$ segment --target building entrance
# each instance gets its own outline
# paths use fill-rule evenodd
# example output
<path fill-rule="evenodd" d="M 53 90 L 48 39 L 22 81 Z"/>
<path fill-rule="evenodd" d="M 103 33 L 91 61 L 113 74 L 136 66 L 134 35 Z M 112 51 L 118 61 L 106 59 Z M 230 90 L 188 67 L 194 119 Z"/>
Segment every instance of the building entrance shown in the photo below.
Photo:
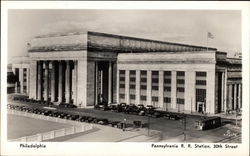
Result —
<path fill-rule="evenodd" d="M 112 95 L 113 91 L 112 86 L 113 79 L 112 72 L 113 74 L 112 62 L 106 61 L 99 61 L 96 69 L 97 70 L 96 73 L 96 93 L 97 103 L 95 104 L 107 104 L 112 102 L 113 101 L 113 97 Z"/>

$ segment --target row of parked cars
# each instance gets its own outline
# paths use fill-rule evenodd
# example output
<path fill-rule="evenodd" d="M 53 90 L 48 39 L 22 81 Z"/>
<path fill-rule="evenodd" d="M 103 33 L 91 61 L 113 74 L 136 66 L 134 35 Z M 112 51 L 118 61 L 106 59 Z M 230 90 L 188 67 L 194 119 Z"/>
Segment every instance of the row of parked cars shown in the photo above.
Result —
<path fill-rule="evenodd" d="M 109 121 L 108 119 L 104 118 L 98 118 L 91 116 L 82 115 L 78 114 L 73 114 L 59 111 L 42 109 L 43 108 L 31 108 L 27 106 L 21 106 L 8 104 L 8 108 L 11 109 L 17 110 L 30 113 L 38 114 L 46 116 L 56 117 L 58 118 L 70 120 L 77 121 L 81 122 L 94 123 L 102 125 L 106 125 L 118 128 L 122 128 L 122 122 L 116 121 Z"/>
<path fill-rule="evenodd" d="M 49 101 L 39 100 L 34 99 L 30 99 L 26 97 L 21 97 L 22 96 L 18 97 L 14 97 L 13 100 L 24 102 L 29 103 L 35 104 L 39 104 L 47 106 L 53 106 L 53 103 Z M 77 108 L 77 106 L 69 103 L 61 102 L 59 105 L 59 107 L 66 108 Z"/>
<path fill-rule="evenodd" d="M 164 111 L 156 110 L 156 108 L 150 105 L 145 106 L 141 104 L 137 105 L 133 104 L 120 103 L 120 104 L 113 103 L 109 104 L 101 103 L 103 104 L 95 105 L 95 109 L 97 109 L 107 111 L 122 112 L 127 114 L 131 114 L 143 116 L 148 116 L 156 118 L 162 117 L 166 117 L 167 119 L 176 120 L 181 119 L 183 116 L 177 113 L 168 112 Z"/>

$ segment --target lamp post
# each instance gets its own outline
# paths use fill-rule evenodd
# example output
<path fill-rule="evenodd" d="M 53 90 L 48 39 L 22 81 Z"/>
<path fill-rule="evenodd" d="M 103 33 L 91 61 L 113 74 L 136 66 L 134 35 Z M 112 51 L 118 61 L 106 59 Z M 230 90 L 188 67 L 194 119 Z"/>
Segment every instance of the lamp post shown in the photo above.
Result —
<path fill-rule="evenodd" d="M 204 98 L 204 109 L 205 113 L 204 113 L 206 117 L 206 98 Z"/>
<path fill-rule="evenodd" d="M 185 134 L 186 128 L 186 116 L 183 112 L 183 131 L 184 141 L 186 141 L 186 132 Z"/>
<path fill-rule="evenodd" d="M 150 116 L 148 114 L 148 135 L 149 137 L 150 129 Z"/>
<path fill-rule="evenodd" d="M 192 96 L 191 98 L 191 115 L 192 113 Z"/>

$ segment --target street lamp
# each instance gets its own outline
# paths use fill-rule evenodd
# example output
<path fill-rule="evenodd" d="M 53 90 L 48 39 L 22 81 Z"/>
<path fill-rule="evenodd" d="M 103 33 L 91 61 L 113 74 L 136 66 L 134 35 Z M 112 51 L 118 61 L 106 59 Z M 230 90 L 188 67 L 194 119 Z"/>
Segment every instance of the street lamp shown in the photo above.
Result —
<path fill-rule="evenodd" d="M 191 115 L 192 113 L 192 96 L 191 98 Z"/>
<path fill-rule="evenodd" d="M 186 128 L 186 116 L 183 112 L 183 129 L 184 141 L 186 141 L 186 132 L 185 134 Z"/>
<path fill-rule="evenodd" d="M 148 135 L 149 137 L 150 127 L 150 116 L 148 114 Z"/>

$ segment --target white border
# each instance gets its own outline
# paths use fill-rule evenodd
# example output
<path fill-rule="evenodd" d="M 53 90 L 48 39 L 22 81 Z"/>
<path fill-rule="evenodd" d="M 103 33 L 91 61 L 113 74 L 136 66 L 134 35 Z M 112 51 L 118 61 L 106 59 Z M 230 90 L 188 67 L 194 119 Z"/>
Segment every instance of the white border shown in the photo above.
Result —
<path fill-rule="evenodd" d="M 1 155 L 110 155 L 170 155 L 242 155 L 248 155 L 249 151 L 249 42 L 249 3 L 247 2 L 171 2 L 156 2 L 148 1 L 144 2 L 140 1 L 134 2 L 110 2 L 100 1 L 88 2 L 56 1 L 58 2 L 44 1 L 35 2 L 29 1 L 11 1 L 9 2 L 5 1 L 1 3 L 1 59 Z M 7 23 L 8 13 L 8 9 L 193 9 L 200 10 L 204 9 L 215 10 L 242 10 L 242 42 L 243 64 L 243 127 L 242 131 L 243 137 L 242 143 L 236 150 L 224 149 L 195 149 L 191 150 L 187 148 L 169 149 L 152 149 L 150 143 L 64 143 L 45 143 L 47 147 L 46 149 L 23 149 L 19 148 L 19 143 L 12 143 L 6 142 L 7 138 L 7 129 L 6 127 L 7 123 L 6 119 L 7 87 L 6 81 L 7 73 L 7 36 L 8 28 Z"/>

